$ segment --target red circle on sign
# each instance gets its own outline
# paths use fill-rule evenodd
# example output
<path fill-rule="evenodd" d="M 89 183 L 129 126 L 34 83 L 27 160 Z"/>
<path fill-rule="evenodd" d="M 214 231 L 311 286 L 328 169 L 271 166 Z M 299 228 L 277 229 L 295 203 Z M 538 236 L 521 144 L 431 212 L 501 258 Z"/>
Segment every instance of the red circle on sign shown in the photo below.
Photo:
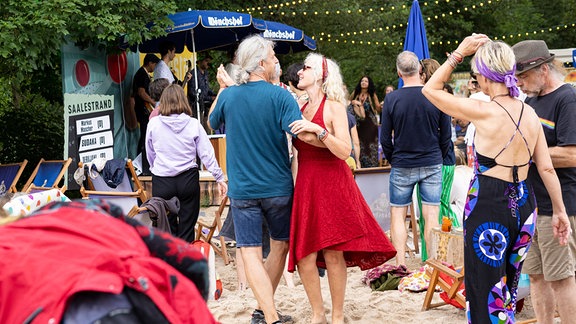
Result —
<path fill-rule="evenodd" d="M 87 62 L 83 60 L 79 60 L 76 62 L 75 69 L 75 77 L 77 82 L 81 87 L 85 87 L 89 82 L 90 78 L 90 72 L 89 67 Z"/>
<path fill-rule="evenodd" d="M 126 54 L 127 53 L 123 52 L 119 54 L 112 54 L 108 55 L 107 61 L 107 65 L 108 71 L 112 80 L 116 83 L 120 83 L 125 79 L 127 71 L 127 61 Z"/>

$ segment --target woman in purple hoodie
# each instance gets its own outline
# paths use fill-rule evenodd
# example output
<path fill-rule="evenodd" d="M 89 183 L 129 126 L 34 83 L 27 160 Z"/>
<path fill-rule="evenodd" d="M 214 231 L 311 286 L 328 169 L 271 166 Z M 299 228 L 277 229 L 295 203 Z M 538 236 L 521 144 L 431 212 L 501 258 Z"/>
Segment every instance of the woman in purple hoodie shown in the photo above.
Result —
<path fill-rule="evenodd" d="M 208 171 L 213 175 L 217 182 L 220 195 L 224 196 L 227 192 L 227 186 L 224 175 L 216 160 L 213 147 L 210 142 L 207 133 L 197 119 L 191 117 L 192 112 L 185 94 L 181 86 L 173 84 L 165 89 L 161 96 L 159 116 L 150 120 L 146 135 L 146 150 L 152 176 L 152 196 L 166 199 L 170 199 L 175 196 L 180 200 L 180 210 L 178 215 L 170 215 L 169 219 L 172 232 L 189 243 L 195 240 L 194 228 L 198 218 L 200 205 L 199 166 L 197 159 L 197 155 Z"/>

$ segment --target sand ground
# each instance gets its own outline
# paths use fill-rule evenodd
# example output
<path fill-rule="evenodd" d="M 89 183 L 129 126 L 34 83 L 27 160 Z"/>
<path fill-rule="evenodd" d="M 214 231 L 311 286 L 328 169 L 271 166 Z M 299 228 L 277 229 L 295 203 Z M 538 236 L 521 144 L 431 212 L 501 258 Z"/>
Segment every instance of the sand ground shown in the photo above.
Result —
<path fill-rule="evenodd" d="M 462 323 L 466 321 L 465 312 L 449 305 L 443 306 L 426 311 L 421 310 L 426 292 L 415 293 L 407 291 L 401 292 L 397 290 L 379 292 L 375 292 L 361 282 L 364 273 L 358 268 L 349 268 L 345 304 L 345 318 L 347 323 L 382 323 L 397 324 L 420 323 Z M 216 269 L 223 283 L 224 289 L 221 298 L 216 301 L 209 301 L 208 305 L 214 316 L 220 323 L 249 323 L 256 303 L 251 290 L 239 291 L 236 273 L 236 263 L 232 262 L 228 265 L 224 265 L 223 259 L 216 255 Z M 290 289 L 282 278 L 275 296 L 277 309 L 283 313 L 291 315 L 295 319 L 294 323 L 309 323 L 311 312 L 305 292 L 296 272 L 294 278 L 295 287 Z M 322 291 L 327 318 L 330 319 L 331 304 L 327 277 L 322 277 L 321 282 Z M 533 318 L 534 314 L 528 297 L 521 313 L 517 315 L 517 320 Z M 408 268 L 412 270 L 418 270 L 423 264 L 419 256 L 407 258 Z M 216 207 L 202 208 L 201 217 L 210 220 Z M 234 260 L 235 254 L 235 248 L 230 248 L 229 253 Z M 433 302 L 441 300 L 436 293 Z"/>

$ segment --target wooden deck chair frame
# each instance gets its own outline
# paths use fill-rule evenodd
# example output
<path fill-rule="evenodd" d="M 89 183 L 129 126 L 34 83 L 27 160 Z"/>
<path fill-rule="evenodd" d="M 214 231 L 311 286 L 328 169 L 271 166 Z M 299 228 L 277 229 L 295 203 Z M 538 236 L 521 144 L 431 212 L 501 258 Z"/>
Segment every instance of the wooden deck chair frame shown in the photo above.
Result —
<path fill-rule="evenodd" d="M 43 190 L 49 190 L 54 188 L 58 189 L 63 193 L 67 190 L 67 186 L 65 183 L 62 187 L 58 187 L 60 182 L 66 173 L 73 159 L 69 157 L 68 159 L 64 160 L 46 160 L 43 158 L 41 158 L 22 190 L 23 192 L 27 192 Z M 61 167 L 60 171 L 52 184 L 45 183 L 40 186 L 34 184 L 34 183 L 43 164 L 54 164 L 56 163 L 60 163 Z"/>
<path fill-rule="evenodd" d="M 13 179 L 12 179 L 11 183 L 4 183 L 5 189 L 6 187 L 5 192 L 15 193 L 18 191 L 16 187 L 17 183 L 23 172 L 28 162 L 26 159 L 21 162 L 18 163 L 0 164 L 0 169 L 1 169 L 5 168 L 10 169 L 18 167 L 18 169 L 14 175 Z M 5 180 L 9 180 L 7 179 L 0 179 L 0 184 Z"/>
<path fill-rule="evenodd" d="M 214 235 L 216 230 L 220 231 L 222 227 L 222 222 L 221 218 L 225 207 L 228 201 L 228 197 L 224 196 L 221 202 L 219 207 L 215 213 L 214 220 L 210 223 L 205 222 L 199 219 L 196 226 L 196 240 L 201 240 L 206 242 L 210 244 L 215 252 L 223 258 L 225 265 L 227 265 L 230 263 L 230 259 L 228 255 L 227 248 L 224 236 L 220 235 L 219 238 L 219 246 L 212 241 Z M 208 233 L 204 233 L 203 229 L 208 229 Z"/>
<path fill-rule="evenodd" d="M 414 202 L 408 207 L 406 218 L 411 218 L 407 221 L 409 221 L 408 230 L 412 229 L 411 230 L 413 238 L 413 243 L 414 249 L 411 249 L 407 244 L 405 249 L 408 254 L 412 257 L 419 253 L 419 238 L 418 229 L 419 229 Z"/>
<path fill-rule="evenodd" d="M 80 189 L 81 195 L 85 198 L 89 198 L 90 195 L 112 196 L 127 197 L 132 197 L 139 198 L 143 202 L 147 201 L 148 197 L 146 192 L 137 175 L 131 160 L 129 158 L 126 162 L 126 170 L 129 180 L 132 181 L 132 187 L 133 191 L 129 192 L 95 190 L 93 185 L 92 180 L 88 175 L 86 177 L 89 189 L 86 189 L 83 185 Z M 83 167 L 82 163 L 80 162 L 78 167 Z"/>
<path fill-rule="evenodd" d="M 459 291 L 460 287 L 464 281 L 464 267 L 461 268 L 460 272 L 452 269 L 445 265 L 440 261 L 434 259 L 430 259 L 425 262 L 430 267 L 427 271 L 427 273 L 430 278 L 429 286 L 423 304 L 422 310 L 425 311 L 431 308 L 442 306 L 448 304 L 445 302 L 441 302 L 432 304 L 432 299 L 435 292 L 436 286 L 438 286 L 447 293 L 449 298 L 457 302 L 461 307 L 466 308 L 466 303 L 465 296 Z M 439 276 L 441 272 L 453 280 L 453 283 L 449 283 Z"/>

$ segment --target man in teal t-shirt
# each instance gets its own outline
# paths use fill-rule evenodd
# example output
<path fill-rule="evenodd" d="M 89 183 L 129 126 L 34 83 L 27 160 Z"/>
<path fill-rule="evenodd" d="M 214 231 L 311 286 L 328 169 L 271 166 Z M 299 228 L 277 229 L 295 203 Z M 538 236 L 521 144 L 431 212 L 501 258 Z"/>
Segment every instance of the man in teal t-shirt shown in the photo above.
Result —
<path fill-rule="evenodd" d="M 241 249 L 248 281 L 257 299 L 259 307 L 252 315 L 252 323 L 288 323 L 292 321 L 290 317 L 277 313 L 274 304 L 274 293 L 284 268 L 288 247 L 293 188 L 286 132 L 290 132 L 289 124 L 302 118 L 297 102 L 286 90 L 269 83 L 276 72 L 274 67 L 278 61 L 275 55 L 272 42 L 256 35 L 245 39 L 239 46 L 235 56 L 235 62 L 238 66 L 237 86 L 232 86 L 220 91 L 217 102 L 209 116 L 210 128 L 216 129 L 225 124 L 227 148 L 226 161 L 229 183 L 228 193 L 234 222 L 237 247 Z M 262 219 L 266 219 L 270 234 L 270 253 L 266 260 L 266 268 L 262 260 Z"/>

